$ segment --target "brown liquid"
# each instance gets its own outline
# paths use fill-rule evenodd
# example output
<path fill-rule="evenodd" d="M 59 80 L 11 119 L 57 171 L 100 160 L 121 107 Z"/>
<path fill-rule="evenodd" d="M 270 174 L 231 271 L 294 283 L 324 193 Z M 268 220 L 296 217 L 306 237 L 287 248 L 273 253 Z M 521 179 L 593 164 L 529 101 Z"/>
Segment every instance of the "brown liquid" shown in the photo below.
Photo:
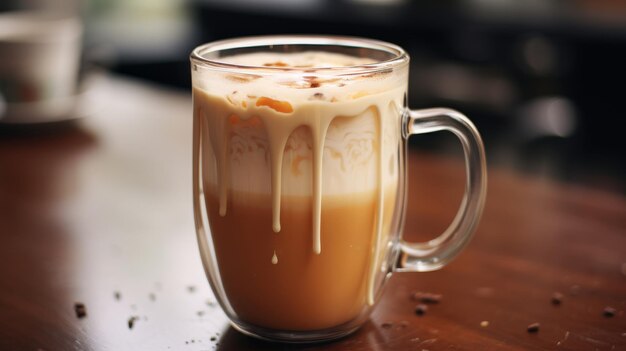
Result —
<path fill-rule="evenodd" d="M 219 269 L 226 294 L 233 309 L 242 321 L 266 327 L 287 330 L 313 330 L 326 328 L 342 324 L 356 317 L 367 304 L 368 290 L 368 277 L 373 258 L 372 249 L 376 236 L 375 225 L 377 197 L 375 192 L 346 196 L 325 196 L 322 201 L 321 239 L 325 247 L 319 255 L 312 252 L 311 217 L 311 197 L 282 197 L 281 231 L 278 235 L 272 231 L 272 213 L 270 196 L 239 193 L 232 194 L 228 215 L 223 217 L 218 214 L 219 202 L 217 196 L 207 196 L 209 218 Z M 276 252 L 277 264 L 272 263 L 272 252 Z"/>

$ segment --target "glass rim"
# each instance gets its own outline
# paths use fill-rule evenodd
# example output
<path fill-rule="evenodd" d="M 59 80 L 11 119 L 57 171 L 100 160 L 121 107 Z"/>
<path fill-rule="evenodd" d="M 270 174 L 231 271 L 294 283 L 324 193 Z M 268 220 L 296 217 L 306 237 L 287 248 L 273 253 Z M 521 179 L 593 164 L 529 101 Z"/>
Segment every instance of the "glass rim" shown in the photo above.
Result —
<path fill-rule="evenodd" d="M 268 74 L 287 73 L 310 73 L 313 68 L 316 74 L 323 73 L 334 74 L 357 74 L 372 73 L 380 71 L 386 71 L 409 61 L 409 56 L 404 49 L 397 45 L 382 41 L 358 37 L 323 35 L 271 35 L 267 36 L 255 36 L 234 38 L 205 43 L 194 48 L 189 57 L 192 64 L 199 64 L 211 69 L 243 73 L 256 73 L 263 72 Z M 280 46 L 328 46 L 369 49 L 392 54 L 391 58 L 370 63 L 351 66 L 321 67 L 283 67 L 248 65 L 235 64 L 205 57 L 206 54 L 233 49 Z"/>

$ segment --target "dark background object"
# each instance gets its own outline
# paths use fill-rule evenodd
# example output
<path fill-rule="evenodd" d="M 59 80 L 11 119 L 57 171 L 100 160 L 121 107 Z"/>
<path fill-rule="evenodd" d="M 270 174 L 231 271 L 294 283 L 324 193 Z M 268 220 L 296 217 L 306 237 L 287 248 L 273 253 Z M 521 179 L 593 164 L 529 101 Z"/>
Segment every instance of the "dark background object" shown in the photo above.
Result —
<path fill-rule="evenodd" d="M 85 52 L 86 62 L 106 67 L 115 72 L 188 90 L 190 86 L 188 54 L 196 45 L 215 40 L 240 36 L 272 34 L 326 34 L 368 37 L 397 43 L 405 48 L 412 57 L 409 103 L 412 108 L 446 106 L 461 110 L 473 120 L 483 135 L 490 164 L 501 165 L 532 174 L 626 193 L 626 168 L 623 155 L 626 145 L 620 125 L 626 114 L 620 104 L 625 96 L 623 85 L 626 78 L 626 3 L 608 0 L 548 1 L 454 1 L 310 0 L 296 1 L 274 0 L 196 0 L 173 2 L 155 1 L 136 9 L 123 1 L 91 0 L 84 9 L 86 29 Z M 411 139 L 412 146 L 461 155 L 460 147 L 452 136 L 430 135 Z"/>

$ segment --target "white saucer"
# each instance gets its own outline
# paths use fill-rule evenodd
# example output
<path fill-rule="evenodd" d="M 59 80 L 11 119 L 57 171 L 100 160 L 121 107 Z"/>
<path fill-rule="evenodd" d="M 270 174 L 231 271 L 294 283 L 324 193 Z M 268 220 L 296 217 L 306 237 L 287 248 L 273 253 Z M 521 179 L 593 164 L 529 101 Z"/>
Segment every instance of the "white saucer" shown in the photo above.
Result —
<path fill-rule="evenodd" d="M 83 115 L 80 111 L 79 105 L 83 94 L 62 98 L 25 103 L 6 103 L 0 100 L 0 123 L 13 124 L 30 124 L 56 122 L 71 120 L 79 118 Z"/>

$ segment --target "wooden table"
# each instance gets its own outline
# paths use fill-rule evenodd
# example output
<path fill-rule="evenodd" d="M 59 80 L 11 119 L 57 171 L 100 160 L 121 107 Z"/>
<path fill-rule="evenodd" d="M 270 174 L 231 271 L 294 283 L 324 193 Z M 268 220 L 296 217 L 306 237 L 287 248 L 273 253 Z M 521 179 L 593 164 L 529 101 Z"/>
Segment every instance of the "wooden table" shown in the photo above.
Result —
<path fill-rule="evenodd" d="M 76 123 L 52 128 L 0 129 L 0 350 L 307 350 L 321 348 L 332 350 L 521 350 L 539 349 L 626 350 L 626 200 L 623 196 L 516 174 L 507 170 L 490 168 L 487 207 L 474 240 L 460 257 L 440 272 L 394 275 L 370 321 L 354 335 L 329 344 L 290 346 L 260 342 L 243 336 L 230 327 L 222 311 L 215 304 L 203 272 L 195 239 L 191 195 L 191 110 L 189 94 L 178 93 L 119 78 L 103 76 L 93 80 L 87 97 L 92 114 Z M 460 160 L 412 151 L 410 158 L 411 183 L 406 235 L 409 240 L 423 240 L 439 234 L 453 217 L 463 190 L 463 166 Z M 443 299 L 420 317 L 414 313 L 416 303 L 410 297 L 415 290 L 443 294 Z M 85 304 L 87 316 L 79 320 L 73 306 L 78 302 Z M 560 306 L 550 302 L 555 292 L 563 294 Z M 527 326 L 538 321 L 539 332 L 528 333 Z M 607 305 L 616 309 L 613 318 L 604 316 Z"/>

